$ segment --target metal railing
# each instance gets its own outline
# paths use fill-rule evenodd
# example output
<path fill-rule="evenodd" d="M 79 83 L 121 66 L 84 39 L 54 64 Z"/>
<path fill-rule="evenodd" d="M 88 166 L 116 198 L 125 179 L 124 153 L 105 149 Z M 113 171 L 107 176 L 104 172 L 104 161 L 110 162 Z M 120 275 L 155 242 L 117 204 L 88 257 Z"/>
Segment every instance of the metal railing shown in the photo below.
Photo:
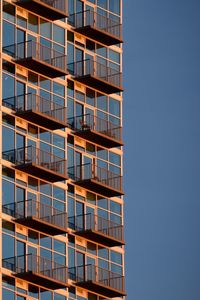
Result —
<path fill-rule="evenodd" d="M 100 80 L 106 81 L 107 83 L 118 87 L 122 87 L 122 73 L 116 70 L 106 66 L 102 64 L 91 59 L 88 59 L 84 60 L 68 64 L 68 71 L 76 77 L 93 76 Z"/>
<path fill-rule="evenodd" d="M 40 2 L 50 6 L 55 9 L 59 10 L 65 13 L 67 13 L 67 1 L 65 0 L 40 0 Z"/>
<path fill-rule="evenodd" d="M 55 50 L 32 40 L 24 42 L 3 47 L 3 51 L 17 60 L 22 60 L 29 59 L 31 58 L 42 62 L 51 66 L 62 70 L 66 72 L 67 72 L 67 56 L 62 53 Z"/>
<path fill-rule="evenodd" d="M 117 240 L 122 241 L 124 240 L 124 230 L 123 225 L 117 223 L 97 215 L 91 213 L 87 213 L 89 214 L 80 215 L 73 217 L 69 217 L 69 219 L 68 219 L 70 227 L 75 230 L 79 232 L 90 230 L 92 230 L 100 233 Z"/>
<path fill-rule="evenodd" d="M 30 110 L 34 110 L 47 116 L 67 124 L 67 112 L 65 107 L 54 102 L 46 99 L 38 95 L 30 93 L 29 93 L 17 96 L 8 98 L 2 100 L 3 105 L 12 109 L 18 112 L 28 111 Z"/>
<path fill-rule="evenodd" d="M 112 35 L 120 39 L 121 41 L 122 37 L 122 25 L 118 22 L 112 19 L 91 10 L 85 10 L 87 11 L 80 12 L 69 16 L 69 24 L 70 24 L 76 28 L 82 28 L 88 26 L 90 26 L 103 31 L 108 34 Z"/>
<path fill-rule="evenodd" d="M 119 126 L 113 123 L 106 120 L 90 114 L 86 114 L 84 115 L 78 116 L 68 119 L 68 123 L 72 128 L 73 129 L 77 131 L 82 131 L 93 130 L 111 138 L 116 140 L 117 141 L 122 142 L 122 127 Z"/>
<path fill-rule="evenodd" d="M 16 149 L 3 152 L 2 155 L 3 159 L 7 160 L 13 163 L 17 166 L 22 165 L 34 164 L 42 167 L 50 171 L 64 175 L 67 175 L 67 162 L 66 160 L 40 149 L 33 146 L 26 146 L 28 147 L 24 147 Z"/>
<path fill-rule="evenodd" d="M 106 269 L 101 268 L 97 266 L 90 264 L 83 266 L 77 266 L 75 272 L 76 272 L 75 276 L 78 283 L 82 283 L 90 281 L 92 281 L 98 284 L 100 284 L 106 287 L 110 288 L 124 292 L 125 289 L 124 278 L 121 274 L 115 273 Z"/>
<path fill-rule="evenodd" d="M 32 254 L 28 254 L 26 255 L 8 258 L 3 259 L 2 264 L 3 267 L 8 269 L 18 274 L 26 274 L 27 272 L 27 278 L 29 272 L 47 277 L 48 278 L 66 284 L 68 280 L 68 274 L 67 267 L 49 259 Z"/>
<path fill-rule="evenodd" d="M 121 176 L 110 171 L 104 168 L 99 167 L 91 163 L 87 163 L 87 164 L 80 165 L 68 168 L 68 173 L 69 177 L 76 181 L 84 181 L 93 179 L 94 180 L 111 188 L 121 191 L 122 189 L 122 176 Z"/>
<path fill-rule="evenodd" d="M 17 219 L 23 219 L 31 217 L 33 217 L 37 219 L 50 224 L 51 225 L 62 228 L 66 230 L 68 225 L 68 222 L 67 213 L 59 210 L 51 206 L 32 199 L 28 200 L 3 205 L 2 209 L 3 213 L 5 213 Z"/>

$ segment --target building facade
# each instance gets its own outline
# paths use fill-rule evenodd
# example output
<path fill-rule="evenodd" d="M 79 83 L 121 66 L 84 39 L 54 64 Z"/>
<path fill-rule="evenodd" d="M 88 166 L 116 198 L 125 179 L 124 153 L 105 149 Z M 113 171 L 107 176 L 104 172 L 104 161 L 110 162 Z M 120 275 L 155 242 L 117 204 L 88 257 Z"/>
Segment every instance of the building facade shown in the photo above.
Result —
<path fill-rule="evenodd" d="M 1 123 L 0 180 L 1 206 L 0 217 L 1 221 L 0 274 L 0 300 L 100 300 L 125 298 L 124 273 L 124 243 L 123 193 L 122 178 L 123 174 L 122 109 L 122 0 L 1 0 L 0 5 L 0 59 Z"/>

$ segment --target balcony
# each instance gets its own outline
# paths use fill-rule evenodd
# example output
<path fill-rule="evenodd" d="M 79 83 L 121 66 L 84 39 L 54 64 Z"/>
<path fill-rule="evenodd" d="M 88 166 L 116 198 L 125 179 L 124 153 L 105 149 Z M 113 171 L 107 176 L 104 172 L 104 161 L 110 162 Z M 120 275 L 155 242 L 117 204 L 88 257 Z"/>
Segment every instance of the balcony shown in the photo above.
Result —
<path fill-rule="evenodd" d="M 2 100 L 3 105 L 12 109 L 16 111 L 16 115 L 24 119 L 33 123 L 44 127 L 51 130 L 61 129 L 62 128 L 67 127 L 67 112 L 65 107 L 39 96 L 39 95 L 29 93 L 22 95 L 5 99 Z"/>
<path fill-rule="evenodd" d="M 83 237 L 94 242 L 100 243 L 101 244 L 105 246 L 111 247 L 123 245 L 125 244 L 124 239 L 124 229 L 123 225 L 114 222 L 94 214 L 89 213 L 84 215 L 79 215 L 75 217 L 69 217 L 68 221 L 69 223 L 69 227 L 75 230 L 75 234 Z"/>
<path fill-rule="evenodd" d="M 53 21 L 58 19 L 65 18 L 68 16 L 67 11 L 67 1 L 65 0 L 13 0 L 13 2 L 19 6 L 24 8 L 43 17 Z"/>
<path fill-rule="evenodd" d="M 13 57 L 14 62 L 31 70 L 51 78 L 54 78 L 66 75 L 68 74 L 67 69 L 67 56 L 60 52 L 34 41 L 29 41 L 7 46 L 3 48 L 3 52 Z"/>
<path fill-rule="evenodd" d="M 121 43 L 123 42 L 122 37 L 122 25 L 119 23 L 105 16 L 95 12 L 91 10 L 86 10 L 86 11 L 75 14 L 69 16 L 68 23 L 74 27 L 75 27 L 75 31 L 82 34 L 83 35 L 92 39 L 108 46 Z"/>
<path fill-rule="evenodd" d="M 55 182 L 68 179 L 67 172 L 67 161 L 62 158 L 56 156 L 52 154 L 34 147 L 35 146 L 28 146 L 13 150 L 2 152 L 2 158 L 11 162 L 15 164 L 15 168 L 29 174 L 51 182 Z"/>
<path fill-rule="evenodd" d="M 98 193 L 107 197 L 111 197 L 123 195 L 124 194 L 122 190 L 122 176 L 121 176 L 110 171 L 106 169 L 102 168 L 90 163 L 86 163 L 88 164 L 85 164 L 68 168 L 68 173 L 69 177 L 75 181 L 75 184 L 96 193 Z"/>
<path fill-rule="evenodd" d="M 46 259 L 46 258 L 31 254 L 9 258 L 3 259 L 2 264 L 3 267 L 12 271 L 14 276 L 20 278 L 29 282 L 34 282 L 42 287 L 49 288 L 53 290 L 68 287 L 68 274 L 67 267 L 50 260 Z"/>
<path fill-rule="evenodd" d="M 75 135 L 80 136 L 80 137 L 92 142 L 103 146 L 107 148 L 117 147 L 123 145 L 122 140 L 122 129 L 121 127 L 106 120 L 90 114 L 86 114 L 86 115 L 77 116 L 68 120 L 68 124 L 70 124 L 72 128 L 75 132 Z"/>
<path fill-rule="evenodd" d="M 69 276 L 73 278 L 74 277 L 76 281 L 76 285 L 86 289 L 92 292 L 98 293 L 99 294 L 105 297 L 111 298 L 125 296 L 126 294 L 124 290 L 124 277 L 120 274 L 115 273 L 105 269 L 89 264 L 91 265 L 80 266 L 76 267 L 70 274 L 71 270 L 69 270 Z"/>
<path fill-rule="evenodd" d="M 98 90 L 107 94 L 110 94 L 119 92 L 123 91 L 122 84 L 122 73 L 116 70 L 99 63 L 91 59 L 87 59 L 85 60 L 76 62 L 69 64 L 68 65 L 68 69 L 69 73 L 73 75 L 75 80 L 86 85 L 90 87 Z"/>
<path fill-rule="evenodd" d="M 2 209 L 3 213 L 13 216 L 15 222 L 21 224 L 30 228 L 38 230 L 53 236 L 55 235 L 62 234 L 67 232 L 68 221 L 66 213 L 46 204 L 40 202 L 32 199 L 23 201 L 3 205 Z"/>

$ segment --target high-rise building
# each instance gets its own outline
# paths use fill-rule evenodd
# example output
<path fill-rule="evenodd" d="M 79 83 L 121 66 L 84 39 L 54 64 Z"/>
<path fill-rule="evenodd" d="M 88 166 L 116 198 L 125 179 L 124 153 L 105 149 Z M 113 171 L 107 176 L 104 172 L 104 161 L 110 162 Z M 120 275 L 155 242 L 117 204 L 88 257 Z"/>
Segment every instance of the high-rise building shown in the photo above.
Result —
<path fill-rule="evenodd" d="M 0 300 L 90 300 L 121 299 L 125 297 L 124 276 L 124 236 L 122 170 L 122 72 L 122 0 L 0 0 L 0 80 L 1 102 L 0 125 L 1 129 L 0 174 L 1 211 L 0 290 Z"/>

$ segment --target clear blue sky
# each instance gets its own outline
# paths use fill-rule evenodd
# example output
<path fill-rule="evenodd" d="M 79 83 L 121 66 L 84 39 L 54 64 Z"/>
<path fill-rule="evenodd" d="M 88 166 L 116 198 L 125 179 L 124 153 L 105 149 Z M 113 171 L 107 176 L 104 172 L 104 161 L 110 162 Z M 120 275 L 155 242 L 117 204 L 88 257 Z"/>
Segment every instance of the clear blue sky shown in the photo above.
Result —
<path fill-rule="evenodd" d="M 124 95 L 124 131 L 125 153 L 125 215 L 127 250 L 126 267 L 128 300 L 200 300 L 200 294 L 200 0 L 124 0 L 124 86 L 126 91 Z"/>

